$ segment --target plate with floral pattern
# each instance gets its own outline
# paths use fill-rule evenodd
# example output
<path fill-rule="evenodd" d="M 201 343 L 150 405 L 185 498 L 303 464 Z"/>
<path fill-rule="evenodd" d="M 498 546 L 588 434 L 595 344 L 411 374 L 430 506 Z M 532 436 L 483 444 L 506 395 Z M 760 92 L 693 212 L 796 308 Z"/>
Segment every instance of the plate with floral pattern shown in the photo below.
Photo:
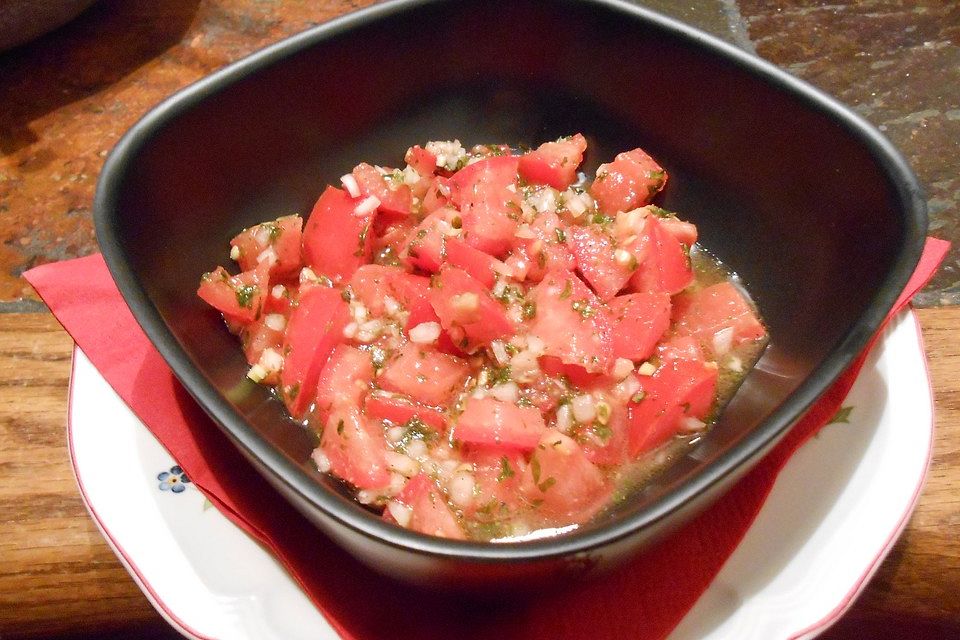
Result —
<path fill-rule="evenodd" d="M 915 505 L 928 467 L 932 443 L 933 404 L 921 337 L 914 313 L 902 312 L 883 333 L 837 416 L 796 452 L 783 469 L 755 522 L 710 586 L 671 635 L 670 640 L 768 640 L 815 637 L 840 617 L 867 583 L 903 529 Z M 75 350 L 70 406 L 70 453 L 84 502 L 103 535 L 152 604 L 180 633 L 191 638 L 242 639 L 336 639 L 335 631 L 273 557 L 210 504 L 151 433 L 126 406 L 81 351 Z"/>

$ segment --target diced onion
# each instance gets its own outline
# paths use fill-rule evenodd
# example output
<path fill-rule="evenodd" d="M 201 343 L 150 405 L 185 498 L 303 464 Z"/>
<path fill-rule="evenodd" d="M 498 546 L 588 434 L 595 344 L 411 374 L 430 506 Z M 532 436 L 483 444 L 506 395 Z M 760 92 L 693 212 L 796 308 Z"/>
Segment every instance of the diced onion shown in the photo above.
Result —
<path fill-rule="evenodd" d="M 284 359 L 282 355 L 273 348 L 266 348 L 262 353 L 258 363 L 261 366 L 269 373 L 279 372 L 283 368 Z"/>
<path fill-rule="evenodd" d="M 556 428 L 563 433 L 569 433 L 573 425 L 573 418 L 570 406 L 569 404 L 563 404 L 557 409 L 556 418 Z"/>
<path fill-rule="evenodd" d="M 408 444 L 406 446 L 406 452 L 409 457 L 419 460 L 425 457 L 427 453 L 427 445 L 421 440 L 413 440 Z"/>
<path fill-rule="evenodd" d="M 301 285 L 308 282 L 317 282 L 319 279 L 315 272 L 309 267 L 305 267 L 301 269 L 299 276 L 299 281 Z"/>
<path fill-rule="evenodd" d="M 342 332 L 345 338 L 352 339 L 357 335 L 358 329 L 358 324 L 355 322 L 349 322 L 344 328 Z"/>
<path fill-rule="evenodd" d="M 533 231 L 528 224 L 525 223 L 518 226 L 514 234 L 516 238 L 527 239 L 532 239 L 536 238 L 536 234 Z"/>
<path fill-rule="evenodd" d="M 583 394 L 574 397 L 570 404 L 575 420 L 580 423 L 590 423 L 596 418 L 596 408 L 594 398 L 588 394 Z"/>
<path fill-rule="evenodd" d="M 370 195 L 363 200 L 354 208 L 354 215 L 360 217 L 374 212 L 381 204 L 380 200 L 375 196 Z"/>
<path fill-rule="evenodd" d="M 265 368 L 258 363 L 253 365 L 249 370 L 247 374 L 247 378 L 254 382 L 258 383 L 262 381 L 267 377 L 268 373 Z"/>
<path fill-rule="evenodd" d="M 324 452 L 319 448 L 315 448 L 312 453 L 311 456 L 317 466 L 319 471 L 323 473 L 329 472 L 331 468 L 331 462 Z"/>
<path fill-rule="evenodd" d="M 409 337 L 412 342 L 419 344 L 432 344 L 439 338 L 441 331 L 441 327 L 439 323 L 435 322 L 423 322 L 410 329 L 409 333 Z"/>
<path fill-rule="evenodd" d="M 519 398 L 519 387 L 513 382 L 507 382 L 507 383 L 496 385 L 489 390 L 489 394 L 498 400 L 505 402 L 516 402 Z"/>
<path fill-rule="evenodd" d="M 634 259 L 633 255 L 628 251 L 621 248 L 615 249 L 614 255 L 616 262 L 622 266 L 626 266 L 630 264 Z"/>
<path fill-rule="evenodd" d="M 401 503 L 396 500 L 392 500 L 388 502 L 386 507 L 390 514 L 397 522 L 400 526 L 407 527 L 411 521 L 413 510 L 412 508 Z"/>
<path fill-rule="evenodd" d="M 637 370 L 637 373 L 644 376 L 650 376 L 654 374 L 657 368 L 650 362 L 643 362 Z"/>
<path fill-rule="evenodd" d="M 679 425 L 680 431 L 688 433 L 696 433 L 701 431 L 706 427 L 706 423 L 692 416 L 685 416 L 679 420 Z"/>
<path fill-rule="evenodd" d="M 356 179 L 353 175 L 348 173 L 344 175 L 340 178 L 342 184 L 344 188 L 352 198 L 357 198 L 362 194 Z"/>
<path fill-rule="evenodd" d="M 495 340 L 491 342 L 491 349 L 496 360 L 501 366 L 507 364 L 510 358 L 507 352 L 504 344 L 502 340 Z"/>
<path fill-rule="evenodd" d="M 474 495 L 475 481 L 472 473 L 460 470 L 454 473 L 447 485 L 448 494 L 452 502 L 458 506 L 463 507 L 469 506 L 473 500 Z"/>
<path fill-rule="evenodd" d="M 626 378 L 633 370 L 633 365 L 632 361 L 626 358 L 617 358 L 614 363 L 613 372 L 614 376 L 619 380 Z"/>
<path fill-rule="evenodd" d="M 230 258 L 235 261 L 239 260 L 240 256 L 240 250 L 239 246 L 232 246 L 230 253 Z"/>
<path fill-rule="evenodd" d="M 507 284 L 505 280 L 499 277 L 491 290 L 493 296 L 498 298 L 502 296 L 506 290 Z"/>
<path fill-rule="evenodd" d="M 529 335 L 527 338 L 527 349 L 536 356 L 540 356 L 544 353 L 546 346 L 545 342 L 542 339 L 535 335 Z"/>
<path fill-rule="evenodd" d="M 725 327 L 714 334 L 712 342 L 713 349 L 716 355 L 720 356 L 729 352 L 733 345 L 734 330 L 733 327 Z"/>
<path fill-rule="evenodd" d="M 286 292 L 286 288 L 282 284 L 278 284 L 273 286 L 271 290 L 271 294 L 274 299 L 281 299 Z"/>
<path fill-rule="evenodd" d="M 408 478 L 412 477 L 418 474 L 420 470 L 420 463 L 404 454 L 393 451 L 386 451 L 385 456 L 388 468 Z"/>
<path fill-rule="evenodd" d="M 390 296 L 385 296 L 383 300 L 384 308 L 387 314 L 392 316 L 396 314 L 400 309 L 400 305 L 395 299 Z"/>
<path fill-rule="evenodd" d="M 286 318 L 281 314 L 267 314 L 264 319 L 264 322 L 267 327 L 275 331 L 283 331 L 286 326 Z"/>
<path fill-rule="evenodd" d="M 480 300 L 478 294 L 471 292 L 454 295 L 451 299 L 451 305 L 457 312 L 473 312 L 478 309 Z"/>

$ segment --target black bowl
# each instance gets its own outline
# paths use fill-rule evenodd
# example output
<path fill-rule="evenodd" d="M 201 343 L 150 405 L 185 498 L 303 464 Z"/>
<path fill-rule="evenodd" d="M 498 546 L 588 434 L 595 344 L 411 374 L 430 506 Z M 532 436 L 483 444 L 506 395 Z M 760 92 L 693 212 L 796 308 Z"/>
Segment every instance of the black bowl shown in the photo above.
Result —
<path fill-rule="evenodd" d="M 137 319 L 185 386 L 264 476 L 312 522 L 364 562 L 392 576 L 433 585 L 477 586 L 542 580 L 562 572 L 592 572 L 611 565 L 669 531 L 710 503 L 776 443 L 859 352 L 891 306 L 918 260 L 927 223 L 919 186 L 902 158 L 876 130 L 832 99 L 762 61 L 681 23 L 620 1 L 399 0 L 346 16 L 274 45 L 183 90 L 150 113 L 120 141 L 104 167 L 94 204 L 98 237 L 111 271 Z M 672 178 L 663 204 L 698 224 L 702 243 L 742 277 L 769 326 L 770 345 L 714 429 L 670 469 L 614 512 L 575 533 L 545 540 L 505 544 L 467 543 L 424 536 L 389 525 L 344 496 L 337 483 L 317 472 L 309 458 L 315 437 L 290 422 L 267 390 L 246 381 L 244 356 L 216 313 L 194 295 L 200 274 L 225 260 L 228 240 L 243 226 L 291 212 L 307 212 L 321 190 L 361 160 L 397 165 L 409 144 L 459 137 L 465 144 L 496 141 L 530 145 L 579 131 L 589 138 L 588 172 L 617 152 L 641 145 L 662 162 Z"/>

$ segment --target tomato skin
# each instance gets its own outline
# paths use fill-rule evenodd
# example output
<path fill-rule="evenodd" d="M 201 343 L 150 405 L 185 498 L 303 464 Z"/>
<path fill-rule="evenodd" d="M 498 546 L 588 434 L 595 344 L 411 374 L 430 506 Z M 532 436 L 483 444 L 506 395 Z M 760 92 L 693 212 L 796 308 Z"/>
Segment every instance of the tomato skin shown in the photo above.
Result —
<path fill-rule="evenodd" d="M 731 348 L 746 341 L 760 339 L 766 335 L 766 331 L 748 302 L 734 285 L 728 282 L 722 282 L 695 292 L 685 293 L 677 297 L 673 315 L 677 334 L 683 336 L 690 336 L 696 339 L 700 345 L 715 357 L 724 354 L 716 353 L 715 338 L 719 332 L 728 329 L 732 331 L 729 341 Z"/>
<path fill-rule="evenodd" d="M 356 180 L 363 197 L 372 196 L 376 197 L 380 202 L 377 210 L 383 213 L 394 216 L 405 217 L 411 213 L 412 207 L 412 195 L 410 187 L 405 184 L 394 186 L 374 167 L 366 163 L 362 163 L 353 168 L 352 175 Z"/>
<path fill-rule="evenodd" d="M 416 170 L 419 175 L 426 178 L 432 176 L 436 170 L 437 166 L 436 161 L 436 155 L 418 145 L 414 145 L 408 149 L 404 156 L 405 162 Z"/>
<path fill-rule="evenodd" d="M 298 306 L 294 309 L 288 322 L 283 345 L 285 360 L 281 376 L 281 395 L 293 417 L 299 418 L 314 399 L 321 373 L 336 345 L 343 341 L 343 330 L 350 319 L 348 306 L 342 298 L 339 289 L 317 286 L 306 289 L 301 292 Z"/>
<path fill-rule="evenodd" d="M 613 354 L 615 358 L 626 358 L 634 362 L 646 360 L 653 354 L 657 344 L 670 325 L 671 307 L 671 299 L 669 294 L 663 291 L 649 291 L 614 297 L 608 304 L 611 313 L 612 339 Z"/>
<path fill-rule="evenodd" d="M 567 232 L 568 245 L 576 260 L 577 268 L 602 301 L 607 301 L 614 297 L 629 281 L 633 273 L 635 260 L 622 264 L 615 258 L 616 244 L 610 235 L 595 225 L 570 227 Z"/>
<path fill-rule="evenodd" d="M 507 316 L 504 306 L 494 298 L 483 284 L 461 269 L 444 264 L 430 290 L 430 301 L 440 320 L 442 326 L 448 333 L 458 347 L 462 347 L 464 351 L 471 352 L 479 346 L 488 344 L 494 340 L 512 335 L 515 331 L 515 326 Z"/>
<path fill-rule="evenodd" d="M 412 398 L 425 404 L 437 407 L 445 406 L 462 385 L 469 372 L 469 364 L 461 359 L 415 343 L 408 343 L 401 349 L 399 354 L 386 364 L 377 380 L 378 385 L 384 389 L 408 395 Z"/>
<path fill-rule="evenodd" d="M 430 535 L 453 539 L 466 539 L 465 533 L 447 503 L 445 498 L 431 478 L 426 473 L 420 473 L 406 483 L 405 487 L 397 497 L 398 501 L 406 505 L 412 509 L 411 519 L 407 526 L 411 530 Z"/>
<path fill-rule="evenodd" d="M 590 192 L 602 212 L 611 215 L 623 211 L 627 211 L 646 204 L 664 187 L 667 181 L 667 174 L 657 162 L 640 148 L 617 154 L 613 162 L 601 165 L 597 171 L 597 177 L 590 187 Z"/>
<path fill-rule="evenodd" d="M 516 191 L 518 156 L 489 156 L 465 167 L 453 175 L 450 180 L 452 190 L 451 199 L 461 213 L 464 232 L 463 240 L 471 246 L 499 258 L 509 250 L 517 225 L 515 218 L 519 208 L 519 196 Z"/>
<path fill-rule="evenodd" d="M 274 221 L 257 224 L 243 231 L 231 240 L 231 246 L 236 247 L 239 254 L 237 261 L 243 271 L 254 270 L 262 257 L 271 261 L 269 272 L 271 279 L 287 277 L 296 274 L 302 266 L 300 255 L 303 221 L 298 215 L 279 217 Z M 272 248 L 272 255 L 264 254 Z"/>
<path fill-rule="evenodd" d="M 553 519 L 559 524 L 579 523 L 589 519 L 603 507 L 612 492 L 612 485 L 606 481 L 598 468 L 589 461 L 581 448 L 575 441 L 552 428 L 544 433 L 537 444 L 521 483 L 521 492 L 528 501 L 539 503 L 538 512 Z"/>
<path fill-rule="evenodd" d="M 707 415 L 715 399 L 718 376 L 718 370 L 715 364 L 683 359 L 667 359 L 652 376 L 639 376 L 642 399 L 638 402 L 631 401 L 628 405 L 629 452 L 633 458 L 662 444 L 676 433 L 680 425 L 679 421 L 686 416 L 702 419 Z"/>
<path fill-rule="evenodd" d="M 375 211 L 357 217 L 354 210 L 361 200 L 351 198 L 345 191 L 329 186 L 318 199 L 304 228 L 302 242 L 303 260 L 316 272 L 327 276 L 336 282 L 349 279 L 360 266 L 369 262 L 372 251 L 372 235 L 370 231 Z"/>
<path fill-rule="evenodd" d="M 465 443 L 501 449 L 531 450 L 536 446 L 546 428 L 542 415 L 538 409 L 531 407 L 521 407 L 511 402 L 504 402 L 491 397 L 477 398 L 472 397 L 467 400 L 454 428 L 454 438 Z"/>
<path fill-rule="evenodd" d="M 535 184 L 547 185 L 562 191 L 576 181 L 576 171 L 582 161 L 584 153 L 588 145 L 582 134 L 578 133 L 573 136 L 552 142 L 543 143 L 535 150 L 528 152 L 520 157 L 518 164 L 518 172 L 526 181 Z"/>
<path fill-rule="evenodd" d="M 442 434 L 446 431 L 447 421 L 446 415 L 441 411 L 417 402 L 406 396 L 382 391 L 375 391 L 368 394 L 364 403 L 364 409 L 366 414 L 376 418 L 388 420 L 394 424 L 402 425 L 414 418 L 418 418 L 424 423 L 432 427 Z"/>
<path fill-rule="evenodd" d="M 232 276 L 222 267 L 218 267 L 212 272 L 203 275 L 197 293 L 199 297 L 222 313 L 228 320 L 244 325 L 253 321 L 261 315 L 262 306 L 267 295 L 268 279 L 268 266 L 264 263 L 254 269 Z"/>
<path fill-rule="evenodd" d="M 630 280 L 630 289 L 639 292 L 654 290 L 662 290 L 672 295 L 680 292 L 693 282 L 694 276 L 690 259 L 680 242 L 663 227 L 656 216 L 651 215 L 644 218 L 644 227 L 637 242 L 635 253 L 639 260 L 638 266 Z"/>
<path fill-rule="evenodd" d="M 582 366 L 589 373 L 607 373 L 613 365 L 613 351 L 611 341 L 611 328 L 606 308 L 586 285 L 573 273 L 561 270 L 553 270 L 533 289 L 530 297 L 535 301 L 536 313 L 530 324 L 529 333 L 543 340 L 545 346 L 544 355 L 556 357 L 565 364 Z"/>
<path fill-rule="evenodd" d="M 323 422 L 333 408 L 341 406 L 359 406 L 361 398 L 369 388 L 374 376 L 374 368 L 369 354 L 346 344 L 340 344 L 335 347 L 322 371 L 318 381 L 316 397 L 316 409 Z"/>
<path fill-rule="evenodd" d="M 320 448 L 330 461 L 332 473 L 361 489 L 374 490 L 386 487 L 390 482 L 390 475 L 386 459 L 386 442 L 381 428 L 364 417 L 356 406 L 336 406 L 330 413 L 322 433 Z"/>

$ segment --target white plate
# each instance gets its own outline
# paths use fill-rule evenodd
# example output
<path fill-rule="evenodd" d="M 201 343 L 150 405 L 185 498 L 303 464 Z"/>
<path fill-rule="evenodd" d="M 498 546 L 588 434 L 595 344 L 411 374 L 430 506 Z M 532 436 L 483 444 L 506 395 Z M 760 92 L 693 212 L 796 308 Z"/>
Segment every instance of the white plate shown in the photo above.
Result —
<path fill-rule="evenodd" d="M 671 636 L 671 640 L 708 639 L 766 640 L 815 637 L 848 609 L 900 534 L 915 504 L 928 466 L 932 442 L 932 398 L 916 316 L 906 311 L 895 320 L 878 343 L 844 404 L 848 421 L 831 424 L 796 452 L 783 470 L 755 523 L 709 588 Z M 159 477 L 177 464 L 113 391 L 80 350 L 76 351 L 71 385 L 70 446 L 74 469 L 85 503 L 104 536 L 158 611 L 187 637 L 227 639 L 338 638 L 335 632 L 270 554 L 208 504 L 194 486 Z"/>

